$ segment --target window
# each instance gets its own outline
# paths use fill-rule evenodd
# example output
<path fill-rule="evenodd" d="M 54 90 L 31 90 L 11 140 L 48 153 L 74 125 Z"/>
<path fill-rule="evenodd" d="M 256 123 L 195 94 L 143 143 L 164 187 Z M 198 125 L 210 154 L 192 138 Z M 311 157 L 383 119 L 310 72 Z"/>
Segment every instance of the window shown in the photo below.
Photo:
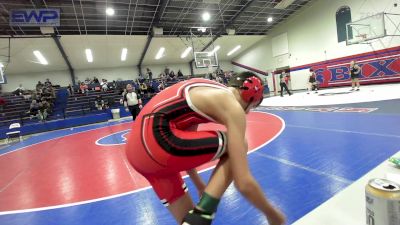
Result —
<path fill-rule="evenodd" d="M 339 8 L 336 13 L 336 22 L 337 30 L 338 42 L 341 42 L 346 41 L 346 24 L 350 22 L 351 22 L 351 11 L 350 7 L 346 6 L 343 6 Z M 349 38 L 352 38 L 353 35 L 351 29 L 349 32 Z"/>

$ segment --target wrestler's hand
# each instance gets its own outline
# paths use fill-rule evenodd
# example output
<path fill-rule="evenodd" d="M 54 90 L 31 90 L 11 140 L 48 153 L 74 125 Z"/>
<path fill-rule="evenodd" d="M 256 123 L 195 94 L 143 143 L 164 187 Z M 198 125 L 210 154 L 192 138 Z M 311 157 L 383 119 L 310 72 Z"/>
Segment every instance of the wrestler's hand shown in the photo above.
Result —
<path fill-rule="evenodd" d="M 275 208 L 269 213 L 268 212 L 267 219 L 270 225 L 285 225 L 286 223 L 286 219 L 283 213 L 279 210 Z"/>

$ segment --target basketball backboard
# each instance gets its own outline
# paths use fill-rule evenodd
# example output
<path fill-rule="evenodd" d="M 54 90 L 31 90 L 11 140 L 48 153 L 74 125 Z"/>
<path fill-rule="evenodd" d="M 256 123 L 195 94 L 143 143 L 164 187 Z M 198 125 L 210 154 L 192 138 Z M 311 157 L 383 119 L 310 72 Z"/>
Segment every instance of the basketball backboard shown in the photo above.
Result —
<path fill-rule="evenodd" d="M 399 27 L 399 14 L 391 14 L 382 12 L 377 14 L 360 19 L 346 24 L 346 43 L 347 45 L 368 43 L 370 40 L 382 38 L 388 36 L 400 36 Z"/>
<path fill-rule="evenodd" d="M 218 67 L 218 63 L 217 54 L 212 52 L 194 52 L 195 64 L 197 68 L 207 68 L 210 66 L 214 67 Z"/>

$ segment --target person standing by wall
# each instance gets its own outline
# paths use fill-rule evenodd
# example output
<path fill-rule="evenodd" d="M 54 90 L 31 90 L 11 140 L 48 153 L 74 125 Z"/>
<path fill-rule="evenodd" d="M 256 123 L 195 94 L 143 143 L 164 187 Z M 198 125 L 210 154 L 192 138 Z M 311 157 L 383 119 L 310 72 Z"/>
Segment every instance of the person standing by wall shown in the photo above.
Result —
<path fill-rule="evenodd" d="M 135 92 L 131 84 L 127 84 L 126 89 L 127 92 L 124 94 L 123 103 L 124 101 L 125 110 L 130 112 L 133 118 L 133 120 L 135 120 L 137 115 L 138 115 L 140 110 L 142 107 L 142 103 L 140 95 Z"/>
<path fill-rule="evenodd" d="M 286 83 L 286 74 L 284 70 L 280 76 L 280 80 L 281 94 L 280 94 L 282 98 L 283 96 L 283 89 L 287 90 L 286 91 L 289 95 L 289 96 L 293 94 L 289 91 L 289 90 Z"/>
<path fill-rule="evenodd" d="M 361 72 L 361 68 L 354 60 L 350 62 L 350 72 L 352 84 L 352 89 L 349 91 L 354 91 L 355 86 L 357 86 L 356 92 L 357 91 L 361 90 L 359 89 L 360 87 L 359 76 Z"/>

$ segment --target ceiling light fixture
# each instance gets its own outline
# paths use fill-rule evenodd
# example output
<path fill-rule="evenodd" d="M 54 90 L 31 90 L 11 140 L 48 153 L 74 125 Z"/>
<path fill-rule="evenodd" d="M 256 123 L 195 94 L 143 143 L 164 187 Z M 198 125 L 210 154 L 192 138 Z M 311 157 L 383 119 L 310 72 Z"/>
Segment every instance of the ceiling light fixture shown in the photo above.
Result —
<path fill-rule="evenodd" d="M 202 15 L 203 22 L 204 21 L 208 21 L 210 18 L 211 17 L 209 13 L 208 12 L 204 12 Z"/>
<path fill-rule="evenodd" d="M 163 56 L 165 49 L 164 47 L 161 47 L 157 53 L 155 57 L 156 61 L 157 60 L 163 57 Z"/>
<path fill-rule="evenodd" d="M 34 53 L 34 54 L 41 64 L 46 65 L 48 65 L 48 62 L 47 61 L 41 53 L 40 51 L 36 50 L 32 52 Z"/>
<path fill-rule="evenodd" d="M 115 12 L 113 8 L 108 7 L 106 10 L 106 14 L 110 16 L 114 15 Z"/>
<path fill-rule="evenodd" d="M 121 61 L 125 61 L 127 56 L 127 48 L 123 48 L 121 54 Z"/>
<path fill-rule="evenodd" d="M 230 56 L 231 55 L 241 48 L 241 45 L 239 45 L 237 46 L 228 53 L 227 56 Z"/>
<path fill-rule="evenodd" d="M 192 47 L 189 47 L 185 49 L 185 50 L 181 55 L 181 57 L 182 59 L 186 57 L 192 49 Z"/>
<path fill-rule="evenodd" d="M 85 51 L 87 60 L 89 63 L 93 62 L 93 57 L 91 49 L 86 49 Z"/>
<path fill-rule="evenodd" d="M 208 56 L 211 56 L 217 52 L 220 48 L 220 47 L 218 44 L 212 51 L 208 53 Z"/>

